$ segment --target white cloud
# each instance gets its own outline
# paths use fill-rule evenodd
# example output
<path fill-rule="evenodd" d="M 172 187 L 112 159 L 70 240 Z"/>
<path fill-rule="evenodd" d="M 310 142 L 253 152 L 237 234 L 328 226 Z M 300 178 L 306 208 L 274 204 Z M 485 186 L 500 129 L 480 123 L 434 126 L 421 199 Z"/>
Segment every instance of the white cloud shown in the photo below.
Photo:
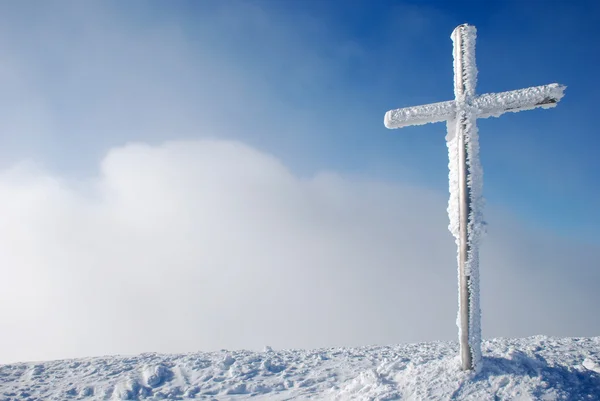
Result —
<path fill-rule="evenodd" d="M 50 175 L 32 164 L 23 163 L 0 173 L 0 257 L 3 275 L 0 285 L 0 330 L 3 334 L 3 361 L 23 360 L 148 351 L 176 352 L 225 348 L 310 347 L 455 339 L 456 283 L 453 240 L 446 229 L 445 195 L 419 188 L 356 179 L 325 172 L 308 179 L 298 179 L 277 159 L 238 142 L 202 140 L 171 142 L 158 146 L 135 144 L 112 149 L 102 162 L 99 176 L 75 183 Z M 482 252 L 484 336 L 537 334 L 590 335 L 600 327 L 590 308 L 600 300 L 591 283 L 598 283 L 598 276 L 582 277 L 583 264 L 593 262 L 591 248 L 561 242 L 503 219 L 497 223 L 491 215 L 492 228 Z"/>

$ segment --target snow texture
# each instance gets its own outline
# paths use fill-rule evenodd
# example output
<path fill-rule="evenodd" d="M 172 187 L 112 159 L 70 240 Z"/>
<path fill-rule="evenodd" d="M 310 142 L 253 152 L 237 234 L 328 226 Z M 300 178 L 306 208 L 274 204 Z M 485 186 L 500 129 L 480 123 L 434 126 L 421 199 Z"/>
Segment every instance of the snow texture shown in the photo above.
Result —
<path fill-rule="evenodd" d="M 309 351 L 293 350 L 256 352 L 244 351 L 167 355 L 150 353 L 137 356 L 120 356 L 0 365 L 0 401 L 31 400 L 269 400 L 495 400 L 600 400 L 600 338 L 551 338 L 539 336 L 525 339 L 498 339 L 483 342 L 482 369 L 478 372 L 461 370 L 457 356 L 458 344 L 441 342 L 406 345 L 351 348 L 333 348 Z"/>
<path fill-rule="evenodd" d="M 498 117 L 506 112 L 516 112 L 533 109 L 538 107 L 547 108 L 554 108 L 563 96 L 566 86 L 554 83 L 547 85 L 517 90 L 498 93 L 484 94 L 474 99 L 474 105 L 476 109 L 478 118 Z"/>
<path fill-rule="evenodd" d="M 459 181 L 458 158 L 458 139 L 456 133 L 457 123 L 456 119 L 451 119 L 447 121 L 447 131 L 446 140 L 448 151 L 449 160 L 448 167 L 449 171 L 448 175 L 449 183 L 449 193 L 450 193 L 447 210 L 449 219 L 449 224 L 448 228 L 452 235 L 454 236 L 457 247 L 460 245 L 459 240 Z"/>
<path fill-rule="evenodd" d="M 388 128 L 401 128 L 407 126 L 420 125 L 445 121 L 456 115 L 456 107 L 454 101 L 445 101 L 447 102 L 442 102 L 412 107 L 403 108 L 389 111 L 385 114 L 384 121 L 384 125 Z"/>
<path fill-rule="evenodd" d="M 455 29 L 451 37 L 454 43 L 455 49 L 461 53 L 462 65 L 462 75 L 464 90 L 462 93 L 455 91 L 455 98 L 460 102 L 463 95 L 465 99 L 473 99 L 476 93 L 477 75 L 478 71 L 476 66 L 475 57 L 476 29 L 475 27 L 467 24 L 463 24 Z M 456 41 L 457 35 L 460 35 L 462 46 L 459 48 L 456 47 Z M 455 77 L 457 72 L 455 69 Z"/>
<path fill-rule="evenodd" d="M 470 209 L 467 226 L 467 235 L 468 251 L 465 266 L 465 275 L 469 277 L 470 300 L 469 305 L 469 332 L 468 341 L 472 356 L 472 362 L 475 369 L 480 369 L 481 353 L 481 317 L 479 297 L 479 263 L 478 252 L 482 223 L 482 215 L 483 201 L 482 192 L 483 174 L 479 158 L 479 152 L 478 133 L 476 124 L 477 110 L 473 103 L 477 78 L 477 71 L 475 61 L 475 50 L 476 28 L 468 25 L 461 25 L 454 30 L 451 37 L 454 43 L 454 65 L 456 109 L 456 120 L 452 121 L 455 128 L 448 134 L 449 166 L 450 174 L 454 174 L 455 178 L 449 177 L 451 182 L 456 181 L 455 185 L 450 185 L 450 195 L 448 211 L 450 222 L 449 229 L 455 237 L 458 246 L 460 245 L 459 224 L 460 219 L 459 206 L 459 157 L 460 136 L 464 136 L 464 146 L 466 147 L 467 183 Z M 461 311 L 459 289 L 459 304 L 457 322 L 460 338 L 462 333 L 460 321 Z M 460 246 L 457 253 L 459 282 L 460 280 Z"/>
<path fill-rule="evenodd" d="M 507 112 L 516 112 L 538 108 L 554 108 L 564 95 L 566 86 L 554 83 L 552 84 L 505 92 L 484 94 L 473 98 L 472 103 L 478 118 L 498 117 Z M 446 121 L 455 118 L 457 112 L 455 100 L 431 104 L 390 110 L 385 114 L 384 123 L 387 128 L 400 128 L 415 125 L 421 125 Z"/>

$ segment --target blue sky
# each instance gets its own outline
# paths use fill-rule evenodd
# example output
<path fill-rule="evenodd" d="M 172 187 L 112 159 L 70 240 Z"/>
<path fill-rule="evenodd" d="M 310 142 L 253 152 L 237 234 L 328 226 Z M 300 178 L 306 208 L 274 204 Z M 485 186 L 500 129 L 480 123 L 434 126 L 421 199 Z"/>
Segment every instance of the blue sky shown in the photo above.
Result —
<path fill-rule="evenodd" d="M 0 3 L 0 210 L 0 258 L 12 267 L 0 284 L 0 331 L 9 333 L 13 360 L 153 351 L 181 352 L 193 349 L 300 347 L 445 340 L 455 339 L 456 289 L 455 245 L 447 229 L 448 163 L 444 123 L 388 131 L 382 123 L 386 110 L 453 99 L 451 30 L 465 21 L 477 27 L 478 93 L 498 92 L 558 82 L 567 86 L 566 95 L 555 109 L 522 112 L 479 121 L 488 235 L 481 249 L 483 336 L 598 335 L 597 306 L 599 299 L 600 197 L 596 103 L 600 6 L 593 1 L 445 2 L 275 0 L 271 1 L 73 1 Z"/>
<path fill-rule="evenodd" d="M 379 124 L 382 110 L 444 100 L 452 98 L 451 42 L 448 37 L 453 27 L 465 21 L 479 28 L 477 58 L 480 69 L 478 93 L 502 91 L 555 82 L 568 85 L 568 95 L 558 109 L 519 114 L 481 122 L 482 158 L 486 174 L 485 191 L 488 202 L 510 209 L 522 218 L 564 234 L 599 239 L 597 207 L 600 203 L 600 192 L 597 175 L 600 167 L 595 151 L 600 145 L 592 120 L 597 84 L 594 67 L 599 57 L 598 4 L 591 2 L 526 1 L 520 2 L 354 2 L 352 8 L 337 2 L 286 2 L 256 3 L 273 10 L 312 45 L 307 52 L 327 59 L 332 73 L 308 101 L 331 119 L 344 121 L 327 135 L 332 140 L 320 144 L 318 163 L 323 166 L 393 179 L 410 179 L 442 190 L 446 180 L 442 125 L 412 128 L 388 133 Z M 316 34 L 302 27 L 303 18 L 314 18 L 322 31 Z M 308 93 L 302 89 L 289 95 L 293 102 L 305 103 Z M 353 48 L 352 55 L 345 59 L 333 50 L 346 45 Z M 257 57 L 271 58 L 276 56 L 264 54 Z"/>
<path fill-rule="evenodd" d="M 549 111 L 538 110 L 480 122 L 486 200 L 548 230 L 598 243 L 600 222 L 596 208 L 600 205 L 599 162 L 595 152 L 600 142 L 593 125 L 597 81 L 594 69 L 599 57 L 598 5 L 593 1 L 459 2 L 377 2 L 295 1 L 205 2 L 181 1 L 174 4 L 159 2 L 108 2 L 111 15 L 103 21 L 85 13 L 86 6 L 62 3 L 68 10 L 58 23 L 59 6 L 4 5 L 15 16 L 7 22 L 20 34 L 9 39 L 34 79 L 43 87 L 43 100 L 59 132 L 36 141 L 10 137 L 4 143 L 4 159 L 17 156 L 34 157 L 61 171 L 86 171 L 111 146 L 131 140 L 158 141 L 176 136 L 177 127 L 154 134 L 142 133 L 139 127 L 119 135 L 113 124 L 68 116 L 70 112 L 103 120 L 94 98 L 119 97 L 117 80 L 129 78 L 115 69 L 120 66 L 131 67 L 142 85 L 147 64 L 136 65 L 136 55 L 127 56 L 93 28 L 110 29 L 111 24 L 125 32 L 148 36 L 148 45 L 164 31 L 180 40 L 177 56 L 189 64 L 186 70 L 171 60 L 154 60 L 151 53 L 140 50 L 139 60 L 154 64 L 146 78 L 164 81 L 168 89 L 141 89 L 150 103 L 145 107 L 151 116 L 153 108 L 160 109 L 164 91 L 179 99 L 177 112 L 189 120 L 207 120 L 230 128 L 237 113 L 216 116 L 207 105 L 195 104 L 199 92 L 218 98 L 224 108 L 237 91 L 231 82 L 230 92 L 217 94 L 220 83 L 227 83 L 227 75 L 215 79 L 219 84 L 209 88 L 210 75 L 194 75 L 194 68 L 204 64 L 203 57 L 228 65 L 245 90 L 244 101 L 249 103 L 238 117 L 247 113 L 255 117 L 250 124 L 237 126 L 226 135 L 242 140 L 281 157 L 293 170 L 307 175 L 324 168 L 386 180 L 406 180 L 444 192 L 446 184 L 446 161 L 443 124 L 388 131 L 382 125 L 382 115 L 388 109 L 452 99 L 451 30 L 465 21 L 478 27 L 477 58 L 479 72 L 478 93 L 509 90 L 555 82 L 568 85 L 567 95 L 556 109 Z M 88 56 L 86 47 L 102 46 L 106 54 L 98 53 L 98 66 L 114 51 L 113 70 L 73 64 Z M 45 42 L 41 38 L 51 28 L 58 36 Z M 168 49 L 158 49 L 157 58 L 170 57 Z M 147 117 L 131 110 L 131 120 Z M 67 60 L 65 50 L 71 47 L 75 56 Z M 193 128 L 178 136 L 194 137 Z M 74 78 L 70 70 L 82 72 Z"/>

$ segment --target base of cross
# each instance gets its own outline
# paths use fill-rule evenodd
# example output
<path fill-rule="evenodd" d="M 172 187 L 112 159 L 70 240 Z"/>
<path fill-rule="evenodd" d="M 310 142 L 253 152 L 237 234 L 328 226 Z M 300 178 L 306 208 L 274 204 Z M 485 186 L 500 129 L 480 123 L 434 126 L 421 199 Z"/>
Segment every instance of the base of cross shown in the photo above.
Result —
<path fill-rule="evenodd" d="M 454 100 L 426 105 L 390 110 L 385 114 L 384 123 L 387 128 L 394 128 L 446 121 L 448 130 L 447 141 L 449 156 L 449 171 L 450 197 L 448 205 L 449 228 L 455 239 L 458 247 L 457 258 L 458 263 L 459 307 L 458 320 L 461 366 L 465 370 L 479 369 L 481 360 L 481 339 L 479 289 L 479 266 L 478 249 L 480 233 L 482 229 L 482 170 L 479 158 L 479 145 L 476 121 L 480 118 L 497 117 L 508 112 L 516 112 L 538 108 L 554 108 L 564 95 L 565 86 L 556 83 L 512 91 L 479 95 L 475 93 L 477 74 L 475 58 L 476 27 L 464 24 L 457 27 L 452 33 L 454 61 Z"/>

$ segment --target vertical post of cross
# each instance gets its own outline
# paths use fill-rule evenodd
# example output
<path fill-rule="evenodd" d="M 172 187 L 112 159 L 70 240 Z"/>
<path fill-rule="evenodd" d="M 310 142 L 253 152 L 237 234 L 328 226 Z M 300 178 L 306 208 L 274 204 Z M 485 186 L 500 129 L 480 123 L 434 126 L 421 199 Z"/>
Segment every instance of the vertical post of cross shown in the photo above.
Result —
<path fill-rule="evenodd" d="M 454 43 L 454 85 L 456 101 L 456 130 L 458 150 L 459 217 L 459 316 L 461 366 L 463 370 L 473 370 L 473 351 L 470 344 L 471 310 L 471 276 L 467 265 L 470 254 L 473 250 L 470 245 L 469 236 L 469 217 L 472 211 L 469 187 L 469 145 L 467 141 L 471 129 L 475 129 L 475 119 L 469 109 L 475 96 L 476 76 L 476 69 L 474 63 L 474 42 L 465 40 L 465 30 L 475 28 L 466 24 L 458 26 L 453 32 L 452 36 Z"/>
<path fill-rule="evenodd" d="M 448 130 L 447 141 L 449 161 L 449 173 L 450 195 L 448 206 L 448 211 L 450 222 L 449 229 L 454 237 L 458 247 L 459 311 L 457 322 L 459 333 L 461 364 L 462 369 L 467 370 L 478 369 L 481 365 L 481 335 L 479 295 L 479 268 L 478 248 L 479 236 L 483 223 L 481 219 L 482 197 L 482 171 L 479 159 L 479 146 L 476 119 L 480 118 L 497 117 L 507 112 L 515 112 L 540 108 L 554 108 L 564 95 L 565 86 L 558 83 L 498 93 L 492 93 L 476 96 L 475 91 L 477 76 L 475 57 L 476 28 L 464 23 L 452 32 L 454 63 L 454 80 L 455 100 L 391 110 L 385 114 L 384 123 L 387 128 L 397 128 L 446 121 Z"/>

